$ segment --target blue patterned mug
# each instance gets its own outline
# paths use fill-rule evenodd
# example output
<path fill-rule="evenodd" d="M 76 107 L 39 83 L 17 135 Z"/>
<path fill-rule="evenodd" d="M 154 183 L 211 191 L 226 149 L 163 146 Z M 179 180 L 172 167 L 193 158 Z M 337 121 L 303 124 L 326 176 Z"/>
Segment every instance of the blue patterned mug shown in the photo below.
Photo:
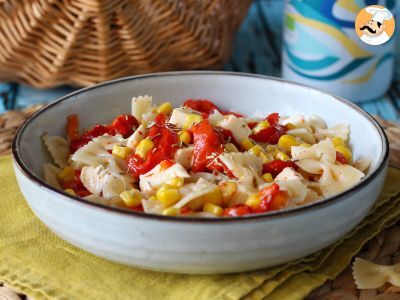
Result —
<path fill-rule="evenodd" d="M 384 95 L 390 86 L 393 78 L 396 34 L 386 43 L 378 46 L 367 44 L 360 40 L 355 30 L 355 19 L 360 10 L 372 4 L 378 4 L 387 8 L 396 16 L 396 0 L 390 0 L 382 1 L 358 0 L 287 0 L 285 7 L 285 21 L 284 26 L 282 74 L 284 78 L 316 87 L 341 96 L 355 102 L 372 100 Z"/>

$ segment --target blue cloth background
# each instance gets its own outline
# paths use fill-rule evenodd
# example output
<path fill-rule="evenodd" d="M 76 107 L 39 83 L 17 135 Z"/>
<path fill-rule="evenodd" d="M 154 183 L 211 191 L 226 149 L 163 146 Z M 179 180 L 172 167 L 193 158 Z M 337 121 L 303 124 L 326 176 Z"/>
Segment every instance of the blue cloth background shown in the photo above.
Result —
<path fill-rule="evenodd" d="M 280 75 L 280 66 L 281 62 L 280 55 L 281 42 L 282 38 L 281 34 L 283 19 L 284 0 L 255 0 L 249 10 L 249 12 L 242 25 L 237 33 L 230 60 L 225 64 L 224 69 L 232 71 L 246 72 L 278 76 Z M 73 90 L 71 87 L 63 87 L 47 90 L 39 90 L 23 85 L 11 83 L 0 83 L 0 112 L 9 109 L 20 108 L 38 103 L 42 103 L 51 101 Z M 361 104 L 360 106 L 372 114 L 379 115 L 386 119 L 400 121 L 400 39 L 399 37 L 398 44 L 395 80 L 390 90 L 385 96 L 380 99 Z M 400 24 L 396 29 L 396 34 L 399 34 Z"/>

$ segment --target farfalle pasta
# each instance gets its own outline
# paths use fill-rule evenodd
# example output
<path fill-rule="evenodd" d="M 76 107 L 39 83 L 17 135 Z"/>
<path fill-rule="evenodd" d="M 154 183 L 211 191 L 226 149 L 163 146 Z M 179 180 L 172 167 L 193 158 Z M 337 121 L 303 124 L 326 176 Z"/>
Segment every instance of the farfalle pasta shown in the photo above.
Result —
<path fill-rule="evenodd" d="M 45 180 L 52 186 L 92 202 L 153 214 L 173 216 L 228 217 L 249 215 L 296 207 L 325 199 L 342 192 L 357 184 L 366 175 L 370 162 L 369 158 L 361 157 L 354 161 L 349 144 L 350 127 L 346 124 L 339 124 L 328 128 L 323 120 L 316 115 L 306 116 L 300 114 L 281 116 L 277 113 L 272 113 L 262 118 L 248 117 L 236 112 L 224 111 L 208 100 L 186 100 L 181 107 L 173 108 L 169 101 L 155 106 L 150 96 L 133 97 L 131 113 L 118 116 L 109 124 L 96 124 L 89 130 L 80 132 L 78 115 L 67 116 L 66 137 L 60 137 L 43 134 L 42 139 L 55 165 L 47 163 L 43 167 Z"/>

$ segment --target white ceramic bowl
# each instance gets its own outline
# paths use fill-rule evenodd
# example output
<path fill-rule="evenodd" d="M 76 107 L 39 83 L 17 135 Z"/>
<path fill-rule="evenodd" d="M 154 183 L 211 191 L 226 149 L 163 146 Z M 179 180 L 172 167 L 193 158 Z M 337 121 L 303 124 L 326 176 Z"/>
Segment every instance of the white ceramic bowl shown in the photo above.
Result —
<path fill-rule="evenodd" d="M 96 255 L 121 263 L 153 270 L 187 273 L 225 273 L 252 270 L 279 264 L 304 256 L 332 244 L 356 226 L 366 215 L 375 201 L 383 185 L 388 163 L 388 144 L 384 132 L 374 119 L 356 106 L 342 99 L 308 87 L 269 77 L 236 73 L 212 72 L 178 72 L 146 75 L 120 79 L 77 91 L 47 106 L 27 121 L 20 129 L 13 142 L 14 167 L 19 186 L 29 205 L 38 218 L 60 237 L 74 245 Z M 50 160 L 43 148 L 40 136 L 43 132 L 58 135 L 65 135 L 65 119 L 68 114 L 78 113 L 83 127 L 111 121 L 116 115 L 130 111 L 131 96 L 150 94 L 156 102 L 171 101 L 176 107 L 189 98 L 210 99 L 223 108 L 251 115 L 256 111 L 267 112 L 318 114 L 330 125 L 345 122 L 351 124 L 351 143 L 355 157 L 365 155 L 372 158 L 372 166 L 366 178 L 356 186 L 341 194 L 323 201 L 299 208 L 237 218 L 209 219 L 168 217 L 142 214 L 95 204 L 61 193 L 42 181 L 42 164 Z"/>

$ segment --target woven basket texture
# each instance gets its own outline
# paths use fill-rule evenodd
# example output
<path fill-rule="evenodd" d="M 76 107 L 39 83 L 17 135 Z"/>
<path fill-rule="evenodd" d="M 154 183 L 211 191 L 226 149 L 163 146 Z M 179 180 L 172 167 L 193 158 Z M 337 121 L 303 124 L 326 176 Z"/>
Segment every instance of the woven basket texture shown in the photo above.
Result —
<path fill-rule="evenodd" d="M 252 0 L 0 0 L 0 80 L 23 82 L 38 88 L 45 88 L 66 84 L 85 86 L 123 76 L 153 72 L 172 70 L 199 69 L 211 69 L 220 67 L 222 62 L 228 58 L 234 34 L 247 12 Z"/>

